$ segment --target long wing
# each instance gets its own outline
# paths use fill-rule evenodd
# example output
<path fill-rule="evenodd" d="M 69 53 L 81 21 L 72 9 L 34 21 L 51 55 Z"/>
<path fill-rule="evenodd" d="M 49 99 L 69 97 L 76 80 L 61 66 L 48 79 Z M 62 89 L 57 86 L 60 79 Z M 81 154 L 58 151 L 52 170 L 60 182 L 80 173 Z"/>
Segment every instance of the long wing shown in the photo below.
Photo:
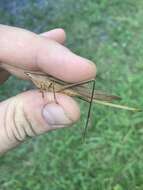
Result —
<path fill-rule="evenodd" d="M 51 76 L 44 73 L 38 72 L 26 72 L 25 70 L 25 73 L 34 83 L 39 89 L 39 87 L 41 88 L 40 82 L 44 83 L 45 85 L 51 81 L 55 82 L 55 83 L 59 84 L 60 87 L 58 91 L 60 92 L 60 88 L 66 87 L 64 91 L 64 93 L 65 93 L 69 95 L 76 96 L 88 102 L 91 102 L 91 99 L 92 89 L 89 88 L 89 86 L 85 85 L 85 81 L 84 83 L 83 81 L 84 85 L 78 84 L 80 85 L 76 84 L 67 83 L 61 80 L 55 78 Z M 116 105 L 118 104 L 109 103 L 113 100 L 118 100 L 122 99 L 118 96 L 110 95 L 103 93 L 105 92 L 95 90 L 94 93 L 93 98 L 93 102 L 100 104 L 102 104 L 108 106 L 117 108 L 122 109 L 133 111 L 142 111 L 142 110 L 135 108 L 130 107 L 122 105 Z M 66 90 L 68 90 L 68 94 L 67 92 Z M 72 84 L 72 88 L 71 86 Z"/>
<path fill-rule="evenodd" d="M 84 100 L 90 101 L 92 90 L 88 85 L 89 82 L 87 82 L 87 84 L 82 84 L 76 85 L 70 88 L 74 91 L 82 97 L 80 98 L 86 99 Z M 93 99 L 109 102 L 110 102 L 114 100 L 121 100 L 121 97 L 115 95 L 111 95 L 106 93 L 99 90 L 95 90 L 94 93 Z M 59 84 L 63 85 L 63 87 L 71 83 L 67 83 L 61 80 L 59 80 L 50 76 L 49 77 L 51 81 L 54 81 Z"/>
<path fill-rule="evenodd" d="M 75 83 L 75 86 L 71 87 L 72 90 L 76 92 L 76 94 L 77 94 L 82 98 L 85 100 L 90 101 L 92 92 L 92 90 L 93 89 L 89 88 L 88 83 L 90 82 L 87 82 L 87 84 L 80 84 L 76 85 Z M 114 100 L 121 100 L 121 97 L 115 95 L 111 95 L 106 93 L 99 90 L 95 90 L 94 93 L 93 99 L 99 100 L 107 102 L 110 102 Z M 67 83 L 61 80 L 59 80 L 50 76 L 49 77 L 50 80 L 62 85 L 63 85 L 63 88 L 71 83 Z"/>
<path fill-rule="evenodd" d="M 121 97 L 114 95 L 107 94 L 104 92 L 97 90 L 94 91 L 93 99 L 99 100 L 103 101 L 110 102 L 114 100 L 121 100 Z M 90 100 L 92 91 L 92 89 L 90 89 L 86 84 L 86 86 L 84 85 L 80 85 L 82 86 L 78 86 L 71 88 L 73 89 L 82 97 L 88 99 L 86 100 Z"/>

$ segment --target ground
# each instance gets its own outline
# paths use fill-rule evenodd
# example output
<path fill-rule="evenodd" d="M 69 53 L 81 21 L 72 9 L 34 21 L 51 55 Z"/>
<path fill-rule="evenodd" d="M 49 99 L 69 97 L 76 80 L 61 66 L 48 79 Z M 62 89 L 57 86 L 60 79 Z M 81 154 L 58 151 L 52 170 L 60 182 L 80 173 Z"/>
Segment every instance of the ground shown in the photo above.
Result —
<path fill-rule="evenodd" d="M 133 113 L 126 111 L 118 110 L 98 105 L 94 105 L 92 111 L 89 129 L 85 140 L 83 143 L 81 131 L 84 127 L 86 119 L 86 112 L 84 108 L 85 103 L 80 102 L 82 110 L 81 120 L 74 127 L 51 132 L 33 139 L 30 139 L 20 147 L 0 158 L 0 190 L 32 190 L 58 190 L 73 190 L 77 189 L 84 190 L 143 190 L 143 113 Z M 0 23 L 22 27 L 38 33 L 58 27 L 63 27 L 67 33 L 67 46 L 80 55 L 88 58 L 95 62 L 97 66 L 97 76 L 96 89 L 101 89 L 110 93 L 116 94 L 122 97 L 121 103 L 124 104 L 141 108 L 143 107 L 143 26 L 143 1 L 125 0 L 124 1 L 118 0 L 77 0 L 49 0 L 35 1 L 31 0 L 20 3 L 16 0 L 11 2 L 2 0 L 0 4 Z M 12 77 L 1 87 L 0 96 L 1 100 L 23 91 L 29 87 L 28 83 Z"/>

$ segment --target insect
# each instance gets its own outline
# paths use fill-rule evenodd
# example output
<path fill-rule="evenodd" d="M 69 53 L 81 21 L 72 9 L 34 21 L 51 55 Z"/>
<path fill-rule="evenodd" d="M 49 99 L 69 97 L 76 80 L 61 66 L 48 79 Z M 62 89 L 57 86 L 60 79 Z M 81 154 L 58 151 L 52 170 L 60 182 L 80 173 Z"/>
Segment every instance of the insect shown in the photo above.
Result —
<path fill-rule="evenodd" d="M 78 98 L 90 103 L 89 106 L 88 114 L 86 124 L 84 131 L 84 136 L 85 134 L 87 129 L 91 111 L 91 107 L 93 102 L 99 104 L 101 104 L 107 106 L 114 107 L 119 109 L 123 109 L 133 111 L 141 111 L 138 109 L 122 105 L 120 105 L 112 103 L 113 100 L 121 100 L 121 97 L 114 95 L 109 95 L 101 91 L 97 90 L 95 90 L 95 79 L 87 80 L 76 83 L 69 83 L 65 82 L 47 74 L 40 72 L 32 72 L 28 71 L 30 72 L 25 72 L 25 73 L 28 77 L 40 91 L 41 93 L 42 91 L 42 95 L 44 98 L 44 91 L 53 92 L 55 102 L 58 103 L 57 99 L 56 98 L 56 93 L 62 92 L 63 93 L 69 96 L 77 97 Z M 91 82 L 93 82 L 93 88 L 91 89 L 87 84 Z"/>

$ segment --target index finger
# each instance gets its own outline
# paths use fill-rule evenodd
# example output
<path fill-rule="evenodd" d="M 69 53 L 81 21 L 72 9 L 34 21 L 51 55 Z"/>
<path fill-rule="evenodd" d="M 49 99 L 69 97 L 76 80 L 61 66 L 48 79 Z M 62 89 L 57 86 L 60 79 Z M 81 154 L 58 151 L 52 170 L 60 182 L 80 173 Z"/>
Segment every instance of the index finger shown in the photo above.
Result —
<path fill-rule="evenodd" d="M 56 42 L 49 39 L 43 38 L 36 34 L 26 30 L 14 27 L 0 25 L 0 62 L 19 69 L 37 71 L 41 71 L 45 72 L 62 80 L 69 82 L 76 82 L 88 79 L 95 77 L 96 71 L 95 65 L 92 62 L 73 53 L 70 50 Z"/>

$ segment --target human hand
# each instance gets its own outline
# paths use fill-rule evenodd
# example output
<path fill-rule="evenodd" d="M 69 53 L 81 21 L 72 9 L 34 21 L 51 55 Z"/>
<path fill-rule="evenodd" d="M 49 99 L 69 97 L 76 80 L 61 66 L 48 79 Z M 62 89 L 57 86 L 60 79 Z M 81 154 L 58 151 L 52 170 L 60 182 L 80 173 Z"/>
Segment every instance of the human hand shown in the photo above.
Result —
<path fill-rule="evenodd" d="M 22 29 L 8 26 L 0 25 L 0 84 L 2 84 L 8 77 L 11 74 L 23 79 L 28 79 L 24 73 L 26 71 L 42 71 L 62 80 L 69 82 L 77 82 L 95 77 L 96 71 L 95 65 L 88 60 L 73 53 L 68 49 L 62 45 L 65 40 L 65 32 L 61 29 L 57 29 L 38 35 L 29 31 Z M 57 94 L 56 98 L 59 104 L 54 103 L 54 98 L 52 93 L 48 92 L 44 94 L 44 100 L 38 90 L 30 90 L 0 103 L 0 114 L 1 118 L 0 123 L 0 152 L 1 154 L 13 148 L 25 140 L 27 136 L 31 137 L 52 130 L 69 126 L 78 120 L 80 116 L 80 111 L 78 105 L 72 98 L 62 94 Z"/>

